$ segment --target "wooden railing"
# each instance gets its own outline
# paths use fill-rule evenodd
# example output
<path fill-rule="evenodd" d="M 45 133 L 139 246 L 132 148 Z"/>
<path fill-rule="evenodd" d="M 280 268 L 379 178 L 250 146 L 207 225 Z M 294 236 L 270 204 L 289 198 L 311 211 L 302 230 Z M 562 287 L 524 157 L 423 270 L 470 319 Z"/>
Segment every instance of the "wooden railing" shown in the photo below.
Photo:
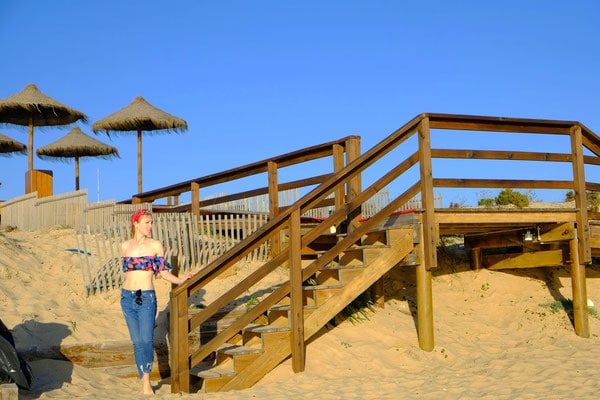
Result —
<path fill-rule="evenodd" d="M 228 170 L 214 174 L 186 181 L 158 189 L 136 194 L 131 199 L 131 203 L 153 202 L 159 199 L 167 199 L 168 205 L 176 207 L 179 205 L 179 199 L 182 194 L 190 194 L 191 198 L 190 203 L 182 206 L 197 215 L 201 214 L 203 208 L 247 198 L 268 194 L 269 198 L 269 210 L 271 217 L 279 213 L 278 193 L 289 190 L 314 186 L 322 183 L 334 173 L 356 158 L 360 153 L 360 136 L 349 136 L 338 140 L 325 143 Z M 200 191 L 209 187 L 213 187 L 226 182 L 231 182 L 259 175 L 267 173 L 267 179 L 265 186 L 247 191 L 201 200 Z M 283 183 L 279 181 L 278 172 L 283 168 L 307 164 L 308 162 L 329 157 L 333 158 L 330 170 L 321 175 L 311 176 L 307 173 L 308 177 L 299 180 Z M 311 168 L 307 168 L 309 172 L 313 172 Z M 326 201 L 328 205 L 332 201 Z"/>
<path fill-rule="evenodd" d="M 193 280 L 172 290 L 170 326 L 173 346 L 171 350 L 171 373 L 172 391 L 189 390 L 190 368 L 199 363 L 284 297 L 291 296 L 292 362 L 294 371 L 303 370 L 305 337 L 303 333 L 301 292 L 302 282 L 360 238 L 366 232 L 387 219 L 393 211 L 420 193 L 422 202 L 422 258 L 417 266 L 417 312 L 420 348 L 429 351 L 433 349 L 433 324 L 431 298 L 431 270 L 437 266 L 436 249 L 438 240 L 434 202 L 434 187 L 473 188 L 531 188 L 566 189 L 574 191 L 577 216 L 577 231 L 581 268 L 591 261 L 589 246 L 589 228 L 586 207 L 586 190 L 599 190 L 600 184 L 585 181 L 585 165 L 600 165 L 600 138 L 579 122 L 485 117 L 438 114 L 420 114 L 343 168 L 339 156 L 334 174 L 310 181 L 320 184 L 297 202 L 273 215 L 269 222 L 198 273 Z M 431 129 L 529 133 L 570 136 L 570 153 L 552 154 L 536 151 L 529 152 L 433 149 L 431 143 Z M 482 179 L 474 180 L 467 177 L 435 178 L 432 161 L 435 157 L 474 160 L 524 160 L 565 163 L 573 176 L 573 180 Z M 188 306 L 192 295 L 207 290 L 211 281 L 224 274 L 245 256 L 267 242 L 284 229 L 289 233 L 289 241 L 272 259 L 257 268 L 238 284 L 220 295 L 197 313 L 190 315 Z M 257 287 L 264 278 L 281 266 L 289 268 L 289 280 L 274 286 L 266 286 L 259 303 L 215 337 L 197 348 L 190 348 L 189 335 L 203 323 L 251 289 Z M 329 230 L 334 224 L 347 235 L 330 250 L 304 268 L 300 259 L 302 249 Z M 400 193 L 381 211 L 363 222 L 359 222 L 361 206 L 382 189 L 400 180 Z M 331 196 L 335 196 L 335 211 L 320 224 L 307 231 L 300 228 L 301 216 L 308 210 L 320 205 Z M 277 184 L 275 162 L 231 171 L 236 175 L 246 174 L 250 170 L 270 170 L 269 187 L 264 189 L 273 197 L 286 185 Z M 415 135 L 417 141 L 413 152 L 382 167 L 380 163 L 394 150 Z M 160 196 L 179 194 L 185 185 L 135 196 L 137 201 L 149 201 Z M 226 179 L 228 172 L 186 184 L 189 189 L 196 192 L 201 185 Z M 401 180 L 418 164 L 417 181 Z M 376 176 L 366 188 L 361 189 L 361 183 L 366 175 Z M 303 158 L 311 158 L 310 152 L 303 152 Z M 584 156 L 584 148 L 594 154 Z M 542 141 L 536 150 L 544 148 Z"/>

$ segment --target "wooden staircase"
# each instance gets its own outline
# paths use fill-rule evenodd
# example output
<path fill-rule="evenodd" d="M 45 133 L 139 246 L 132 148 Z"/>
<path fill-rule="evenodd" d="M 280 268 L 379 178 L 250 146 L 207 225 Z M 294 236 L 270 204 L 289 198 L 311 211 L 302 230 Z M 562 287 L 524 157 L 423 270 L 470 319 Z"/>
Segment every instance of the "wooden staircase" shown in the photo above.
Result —
<path fill-rule="evenodd" d="M 304 341 L 308 340 L 345 308 L 380 279 L 393 267 L 399 264 L 415 249 L 415 235 L 412 228 L 390 228 L 371 231 L 361 237 L 359 242 L 347 248 L 332 261 L 306 280 L 302 288 L 304 331 Z M 252 323 L 246 326 L 227 343 L 218 348 L 213 357 L 191 369 L 192 378 L 190 382 L 201 392 L 210 392 L 236 390 L 250 387 L 292 354 L 292 339 L 290 321 L 290 294 L 272 306 Z M 302 251 L 303 264 L 308 265 L 317 259 L 340 240 L 341 235 L 330 234 L 321 236 Z"/>

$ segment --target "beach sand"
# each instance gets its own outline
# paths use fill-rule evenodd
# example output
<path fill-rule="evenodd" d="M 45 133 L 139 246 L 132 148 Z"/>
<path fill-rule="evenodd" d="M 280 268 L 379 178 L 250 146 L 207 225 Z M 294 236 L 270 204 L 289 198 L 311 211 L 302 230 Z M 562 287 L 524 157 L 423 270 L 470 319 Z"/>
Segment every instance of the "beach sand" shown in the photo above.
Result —
<path fill-rule="evenodd" d="M 295 374 L 288 359 L 250 389 L 223 393 L 195 394 L 172 394 L 168 380 L 153 382 L 157 398 L 252 399 L 532 399 L 597 398 L 600 392 L 598 373 L 600 367 L 600 321 L 592 309 L 589 320 L 590 338 L 578 337 L 566 312 L 556 305 L 571 297 L 571 281 L 567 269 L 539 268 L 517 271 L 472 271 L 460 248 L 447 247 L 439 256 L 440 268 L 434 272 L 433 289 L 435 348 L 429 353 L 419 348 L 414 315 L 415 277 L 413 268 L 394 269 L 386 283 L 386 307 L 367 313 L 368 318 L 354 324 L 345 319 L 340 325 L 326 327 L 307 345 L 305 372 Z M 1 319 L 12 332 L 20 353 L 35 348 L 121 341 L 129 339 L 120 308 L 118 290 L 87 297 L 84 291 L 78 255 L 66 250 L 76 245 L 72 229 L 53 229 L 31 232 L 0 230 L 0 301 Z M 19 390 L 20 399 L 78 398 L 105 399 L 138 398 L 139 383 L 136 378 L 118 378 L 100 369 L 86 368 L 67 361 L 39 357 L 29 361 L 34 377 L 31 391 Z M 600 305 L 600 266 L 592 265 L 587 270 L 587 292 L 589 300 Z M 168 305 L 170 285 L 159 279 L 156 283 L 160 314 Z M 229 286 L 232 276 L 216 283 L 214 291 Z"/>

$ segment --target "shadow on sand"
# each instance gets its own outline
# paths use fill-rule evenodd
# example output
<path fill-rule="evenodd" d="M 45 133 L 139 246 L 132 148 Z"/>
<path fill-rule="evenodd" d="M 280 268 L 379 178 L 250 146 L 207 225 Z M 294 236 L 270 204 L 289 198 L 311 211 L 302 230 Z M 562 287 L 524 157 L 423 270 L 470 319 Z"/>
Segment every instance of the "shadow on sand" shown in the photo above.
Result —
<path fill-rule="evenodd" d="M 19 388 L 19 399 L 34 399 L 40 397 L 43 393 L 57 389 L 62 387 L 64 383 L 71 383 L 73 365 L 61 355 L 60 348 L 63 339 L 72 333 L 67 325 L 56 323 L 44 323 L 33 320 L 27 320 L 12 328 L 12 332 L 15 338 L 18 353 L 25 359 L 31 368 L 33 377 L 30 389 L 26 390 Z M 22 337 L 31 337 L 37 345 L 21 348 L 18 341 Z M 57 368 L 57 363 L 61 364 Z"/>

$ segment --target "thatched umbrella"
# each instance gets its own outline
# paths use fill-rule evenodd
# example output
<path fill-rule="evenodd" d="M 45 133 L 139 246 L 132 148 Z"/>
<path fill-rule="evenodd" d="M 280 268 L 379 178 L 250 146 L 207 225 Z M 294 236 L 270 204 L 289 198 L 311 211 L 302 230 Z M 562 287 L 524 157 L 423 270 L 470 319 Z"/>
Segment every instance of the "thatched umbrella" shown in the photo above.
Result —
<path fill-rule="evenodd" d="M 54 126 L 67 125 L 80 120 L 86 121 L 86 116 L 81 112 L 67 106 L 45 95 L 33 84 L 29 84 L 20 92 L 9 97 L 0 100 L 0 123 L 20 125 L 29 127 L 28 164 L 29 171 L 33 171 L 33 126 Z"/>
<path fill-rule="evenodd" d="M 37 154 L 40 158 L 45 159 L 53 158 L 66 161 L 71 158 L 75 158 L 75 176 L 76 190 L 79 190 L 79 157 L 97 157 L 108 158 L 119 157 L 117 149 L 85 134 L 79 127 L 75 127 L 65 136 L 37 150 Z"/>
<path fill-rule="evenodd" d="M 108 133 L 112 131 L 118 132 L 137 131 L 138 171 L 138 193 L 142 193 L 142 131 L 161 131 L 174 132 L 187 129 L 187 122 L 153 106 L 140 96 L 137 96 L 129 105 L 106 117 L 94 123 L 91 127 L 95 133 L 101 131 Z"/>
<path fill-rule="evenodd" d="M 7 136 L 0 134 L 0 155 L 10 155 L 16 153 L 22 154 L 26 154 L 27 147 L 26 145 L 15 140 Z"/>

